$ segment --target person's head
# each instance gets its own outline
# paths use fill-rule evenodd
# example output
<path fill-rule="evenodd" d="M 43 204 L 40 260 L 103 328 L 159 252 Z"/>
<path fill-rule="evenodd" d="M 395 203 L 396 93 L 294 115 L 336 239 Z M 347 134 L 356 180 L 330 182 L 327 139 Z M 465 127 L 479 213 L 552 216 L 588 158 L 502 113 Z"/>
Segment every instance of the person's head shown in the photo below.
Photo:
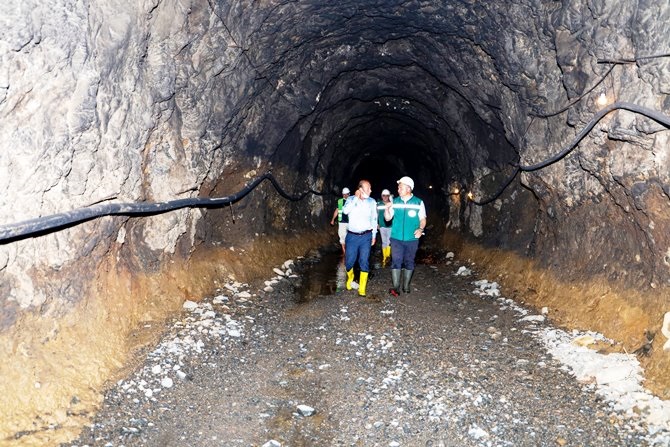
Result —
<path fill-rule="evenodd" d="M 414 188 L 414 182 L 411 178 L 407 176 L 403 176 L 402 178 L 397 181 L 398 185 L 398 192 L 400 197 L 405 197 L 411 195 Z"/>
<path fill-rule="evenodd" d="M 361 192 L 361 198 L 365 199 L 370 197 L 371 193 L 371 183 L 367 180 L 360 180 L 358 184 L 358 188 Z"/>
<path fill-rule="evenodd" d="M 390 200 L 390 192 L 388 189 L 384 189 L 381 193 L 381 195 L 382 201 L 387 202 Z"/>
<path fill-rule="evenodd" d="M 349 197 L 350 193 L 350 191 L 348 187 L 346 187 L 342 189 L 342 194 L 344 198 L 345 198 Z"/>

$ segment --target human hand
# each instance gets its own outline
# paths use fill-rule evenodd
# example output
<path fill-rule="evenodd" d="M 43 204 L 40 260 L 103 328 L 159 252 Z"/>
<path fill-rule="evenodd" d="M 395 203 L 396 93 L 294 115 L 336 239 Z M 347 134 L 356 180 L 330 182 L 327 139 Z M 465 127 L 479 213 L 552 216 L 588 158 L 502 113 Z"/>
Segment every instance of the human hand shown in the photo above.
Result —
<path fill-rule="evenodd" d="M 387 202 L 389 203 L 385 203 L 384 205 L 386 209 L 391 209 L 393 204 L 392 202 Z"/>
<path fill-rule="evenodd" d="M 334 226 L 334 222 L 332 219 L 330 222 L 331 227 L 332 226 Z"/>
<path fill-rule="evenodd" d="M 372 238 L 371 245 L 372 246 L 374 246 L 376 239 L 377 238 Z"/>
<path fill-rule="evenodd" d="M 423 230 L 419 228 L 414 231 L 414 237 L 418 239 L 419 238 L 423 235 Z"/>

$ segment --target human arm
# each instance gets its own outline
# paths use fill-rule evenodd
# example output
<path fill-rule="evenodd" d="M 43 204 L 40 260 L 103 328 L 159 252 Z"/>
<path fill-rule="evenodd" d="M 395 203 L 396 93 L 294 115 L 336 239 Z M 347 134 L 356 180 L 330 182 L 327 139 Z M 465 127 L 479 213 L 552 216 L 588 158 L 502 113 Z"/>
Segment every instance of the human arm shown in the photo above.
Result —
<path fill-rule="evenodd" d="M 424 203 L 425 202 L 421 201 L 418 215 L 420 220 L 419 224 L 419 228 L 415 230 L 414 235 L 417 239 L 421 237 L 424 233 L 426 225 L 426 219 L 427 217 Z"/>
<path fill-rule="evenodd" d="M 375 201 L 370 198 L 371 206 L 370 218 L 372 233 L 372 238 L 371 245 L 374 245 L 376 240 L 376 236 L 378 228 L 378 214 L 377 205 Z"/>
<path fill-rule="evenodd" d="M 419 228 L 416 229 L 414 233 L 415 238 L 420 238 L 424 233 L 425 228 L 426 224 L 426 219 L 425 217 L 422 219 L 420 219 Z"/>
<path fill-rule="evenodd" d="M 392 201 L 390 201 L 385 204 L 384 217 L 385 220 L 388 221 L 392 220 L 394 213 L 394 211 L 392 205 Z"/>
<path fill-rule="evenodd" d="M 349 196 L 346 200 L 342 208 L 342 212 L 345 214 L 349 214 L 353 206 L 355 196 Z"/>

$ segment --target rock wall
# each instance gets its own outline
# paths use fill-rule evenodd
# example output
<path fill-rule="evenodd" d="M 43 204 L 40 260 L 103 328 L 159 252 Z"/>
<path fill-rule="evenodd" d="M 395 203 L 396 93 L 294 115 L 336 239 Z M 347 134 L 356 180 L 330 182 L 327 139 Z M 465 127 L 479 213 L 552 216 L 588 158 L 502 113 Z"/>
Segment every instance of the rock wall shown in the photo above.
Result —
<path fill-rule="evenodd" d="M 540 208 L 534 245 L 528 253 L 573 276 L 601 274 L 628 284 L 644 288 L 668 287 L 670 279 L 669 247 L 670 177 L 667 127 L 643 115 L 625 111 L 617 111 L 605 117 L 580 143 L 570 156 L 542 171 L 522 175 L 522 181 L 539 199 Z M 556 60 L 562 74 L 563 91 L 548 96 L 548 102 L 542 108 L 544 113 L 560 109 L 562 105 L 581 99 L 565 112 L 529 123 L 526 144 L 522 146 L 522 162 L 533 163 L 559 151 L 586 125 L 603 105 L 597 102 L 600 95 L 605 93 L 607 104 L 622 100 L 667 114 L 667 94 L 663 86 L 670 67 L 668 57 L 654 57 L 664 52 L 659 36 L 667 31 L 668 7 L 657 2 L 617 3 L 596 1 L 595 3 L 566 5 L 551 15 L 550 28 L 554 37 Z M 630 63 L 611 64 L 604 61 L 626 61 Z"/>
<path fill-rule="evenodd" d="M 666 58 L 645 58 L 634 64 L 613 65 L 598 61 L 642 58 L 659 52 L 665 25 L 666 8 L 649 1 L 634 6 L 595 2 L 564 5 L 535 2 L 488 5 L 464 2 L 425 9 L 419 3 L 385 4 L 370 1 L 364 15 L 352 4 L 328 6 L 315 2 L 257 6 L 254 10 L 223 2 L 96 2 L 88 6 L 62 0 L 48 4 L 14 2 L 3 15 L 2 62 L 2 157 L 0 163 L 3 222 L 9 223 L 107 201 L 157 201 L 227 192 L 271 168 L 292 192 L 322 188 L 326 193 L 353 180 L 362 159 L 385 157 L 395 174 L 409 173 L 448 195 L 455 182 L 481 199 L 494 192 L 512 164 L 535 163 L 562 149 L 597 110 L 596 97 L 606 90 L 610 102 L 616 99 L 664 110 Z M 491 208 L 468 207 L 464 196 L 460 225 L 475 235 L 545 259 L 548 253 L 586 265 L 595 254 L 583 254 L 583 234 L 594 251 L 607 256 L 630 248 L 628 240 L 613 248 L 604 231 L 600 237 L 593 222 L 620 220 L 622 232 L 635 232 L 641 269 L 635 280 L 665 284 L 669 277 L 667 227 L 668 163 L 665 126 L 623 110 L 609 115 L 580 143 L 574 154 L 542 171 L 522 174 L 517 195 L 531 209 L 523 220 L 513 218 L 519 207 L 511 195 Z M 197 224 L 207 212 L 186 210 L 140 221 L 109 217 L 36 239 L 3 245 L 0 250 L 5 300 L 21 308 L 43 306 L 61 298 L 36 285 L 30 270 L 56 271 L 79 259 L 94 264 L 133 227 L 133 247 L 159 264 L 185 239 L 185 248 L 196 243 Z M 325 205 L 323 199 L 288 207 L 268 192 L 245 206 L 269 209 L 269 222 L 255 218 L 255 229 L 281 228 L 290 217 L 318 216 Z M 520 238 L 510 238 L 498 222 L 513 219 L 519 222 Z M 583 231 L 566 233 L 560 226 L 575 215 Z M 576 102 L 562 113 L 539 117 L 572 102 Z M 447 199 L 433 208 L 451 214 Z M 612 69 L 594 91 L 587 91 Z"/>
<path fill-rule="evenodd" d="M 49 2 L 16 2 L 3 14 L 2 59 L 2 154 L 0 160 L 2 222 L 7 224 L 105 202 L 158 202 L 210 193 L 218 182 L 223 195 L 233 193 L 267 166 L 267 149 L 260 150 L 243 137 L 253 133 L 243 126 L 270 126 L 280 136 L 287 128 L 248 117 L 250 107 L 264 107 L 267 102 L 254 103 L 253 97 L 268 86 L 265 82 L 253 81 L 257 75 L 228 29 L 223 12 L 212 9 L 216 5 L 200 2 L 167 1 L 125 2 L 94 2 L 88 5 L 73 1 Z M 0 267 L 7 292 L 2 299 L 24 308 L 43 306 L 61 298 L 37 288 L 29 270 L 57 271 L 67 264 L 85 259 L 95 264 L 114 244 L 123 244 L 131 230 L 134 236 L 132 250 L 145 253 L 173 253 L 181 237 L 194 243 L 195 227 L 202 214 L 201 210 L 185 210 L 129 223 L 126 218 L 106 218 L 42 237 L 0 246 Z M 272 149 L 273 137 L 261 143 Z"/>
<path fill-rule="evenodd" d="M 0 334 L 7 334 L 7 356 L 16 355 L 22 319 L 38 316 L 57 321 L 99 294 L 97 277 L 116 268 L 133 275 L 155 275 L 201 251 L 275 234 L 317 228 L 327 222 L 338 191 L 365 176 L 373 179 L 374 193 L 395 187 L 397 177 L 410 174 L 417 182 L 417 195 L 427 198 L 432 227 L 459 229 L 464 236 L 535 258 L 558 274 L 571 278 L 600 275 L 646 289 L 670 285 L 670 167 L 667 126 L 628 111 L 615 111 L 599 122 L 570 155 L 543 170 L 519 174 L 501 196 L 485 207 L 473 203 L 492 196 L 516 166 L 546 160 L 566 146 L 601 107 L 595 101 L 603 92 L 609 101 L 629 101 L 666 114 L 670 58 L 665 57 L 670 7 L 657 1 L 611 2 L 604 0 L 479 2 L 467 0 L 442 3 L 392 0 L 271 2 L 170 0 L 10 1 L 0 14 L 0 225 L 106 202 L 157 202 L 190 197 L 225 196 L 236 192 L 255 177 L 271 170 L 290 195 L 313 189 L 322 193 L 297 202 L 284 199 L 267 182 L 233 207 L 222 209 L 186 209 L 147 218 L 105 217 L 59 231 L 0 245 Z"/>

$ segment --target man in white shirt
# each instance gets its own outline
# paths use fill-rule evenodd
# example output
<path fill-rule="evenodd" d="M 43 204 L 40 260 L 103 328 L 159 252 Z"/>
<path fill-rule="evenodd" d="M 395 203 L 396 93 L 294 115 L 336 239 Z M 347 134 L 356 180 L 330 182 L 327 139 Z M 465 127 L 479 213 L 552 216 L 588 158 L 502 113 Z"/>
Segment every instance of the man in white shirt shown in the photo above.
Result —
<path fill-rule="evenodd" d="M 354 277 L 354 266 L 357 260 L 361 269 L 358 292 L 360 296 L 366 296 L 366 288 L 369 271 L 369 258 L 371 247 L 375 243 L 377 230 L 377 205 L 375 200 L 371 198 L 371 183 L 366 180 L 360 180 L 355 195 L 348 198 L 343 207 L 343 213 L 348 215 L 349 223 L 345 243 L 346 247 L 345 258 L 345 267 L 347 271 L 346 289 L 351 290 Z"/>

